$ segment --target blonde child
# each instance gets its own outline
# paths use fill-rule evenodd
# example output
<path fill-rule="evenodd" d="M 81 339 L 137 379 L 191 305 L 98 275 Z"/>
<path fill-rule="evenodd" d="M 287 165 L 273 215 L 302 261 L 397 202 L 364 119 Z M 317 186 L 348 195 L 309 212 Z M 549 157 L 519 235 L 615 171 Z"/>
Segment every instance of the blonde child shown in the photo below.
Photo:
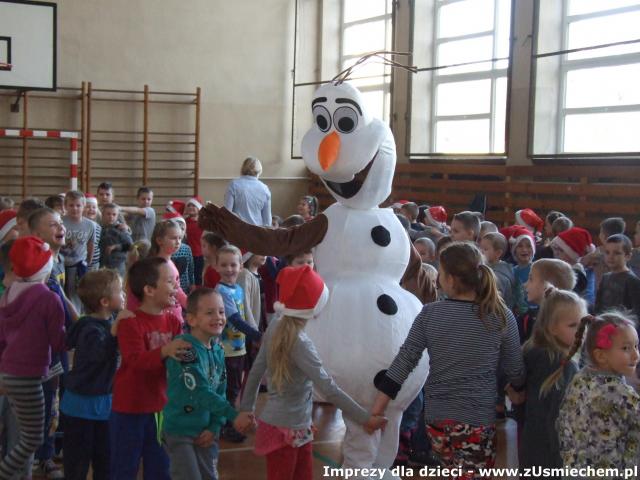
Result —
<path fill-rule="evenodd" d="M 551 246 L 555 258 L 562 260 L 570 264 L 574 270 L 576 278 L 576 284 L 573 290 L 587 301 L 590 308 L 595 303 L 595 275 L 592 269 L 584 266 L 580 263 L 580 259 L 590 253 L 594 252 L 596 249 L 592 242 L 592 237 L 588 231 L 579 227 L 573 227 L 565 231 L 559 233 L 551 242 Z"/>
<path fill-rule="evenodd" d="M 618 468 L 620 473 L 624 468 L 632 468 L 637 464 L 640 441 L 640 395 L 626 382 L 625 377 L 634 377 L 639 357 L 638 350 L 638 336 L 633 322 L 619 313 L 608 313 L 596 317 L 590 316 L 583 317 L 573 345 L 565 358 L 566 362 L 581 348 L 584 330 L 588 326 L 585 342 L 587 366 L 575 375 L 567 390 L 556 423 L 560 445 L 560 453 L 564 467 L 583 467 L 587 465 L 594 467 Z"/>
<path fill-rule="evenodd" d="M 119 208 L 116 204 L 108 203 L 103 206 L 101 234 L 99 243 L 100 257 L 100 263 L 102 267 L 115 269 L 123 277 L 125 278 L 127 253 L 132 248 L 132 239 L 125 226 L 119 222 Z"/>
<path fill-rule="evenodd" d="M 65 378 L 65 388 L 59 410 L 65 414 L 64 431 L 64 475 L 67 480 L 85 480 L 91 465 L 93 480 L 108 480 L 110 476 L 110 437 L 108 421 L 111 413 L 112 388 L 118 360 L 117 339 L 111 334 L 115 315 L 124 307 L 124 297 L 121 278 L 115 270 L 103 269 L 89 272 L 79 281 L 78 292 L 87 313 L 71 326 L 68 332 L 66 342 L 69 349 L 74 349 L 74 361 L 73 368 Z"/>
<path fill-rule="evenodd" d="M 524 286 L 526 291 L 528 303 L 540 306 L 544 298 L 545 291 L 551 287 L 563 290 L 573 290 L 576 282 L 574 272 L 569 264 L 561 260 L 544 258 L 538 260 L 533 263 L 530 270 L 528 279 Z M 527 327 L 527 331 L 533 331 L 538 312 L 536 309 L 530 309 Z"/>
<path fill-rule="evenodd" d="M 0 373 L 3 387 L 17 419 L 20 436 L 18 444 L 10 450 L 0 463 L 0 479 L 10 479 L 24 468 L 29 458 L 44 441 L 45 404 L 42 381 L 48 374 L 52 352 L 64 351 L 64 326 L 65 314 L 60 298 L 46 286 L 53 264 L 52 252 L 48 244 L 36 237 L 28 236 L 14 240 L 9 255 L 13 274 L 15 278 L 0 300 Z"/>
<path fill-rule="evenodd" d="M 374 414 L 383 414 L 390 400 L 396 396 L 404 381 L 418 363 L 424 350 L 428 351 L 430 359 L 430 370 L 425 387 L 425 418 L 434 453 L 440 457 L 446 467 L 462 467 L 462 478 L 470 478 L 478 467 L 490 468 L 495 464 L 496 450 L 495 430 L 497 375 L 499 363 L 508 383 L 516 387 L 524 385 L 524 368 L 515 319 L 500 297 L 494 274 L 489 266 L 485 264 L 478 248 L 470 242 L 455 242 L 446 247 L 440 254 L 439 279 L 447 300 L 426 304 L 414 322 L 405 342 L 389 369 L 378 375 L 374 382 L 379 391 L 372 410 Z"/>
<path fill-rule="evenodd" d="M 194 263 L 194 275 L 195 285 L 201 286 L 203 277 L 204 261 L 201 243 L 201 239 L 204 232 L 198 224 L 198 218 L 199 210 L 203 207 L 201 198 L 197 196 L 188 200 L 185 205 L 184 213 L 184 217 L 186 224 L 186 242 L 191 249 Z"/>
<path fill-rule="evenodd" d="M 242 257 L 243 263 L 243 268 L 240 272 L 238 278 L 238 283 L 243 289 L 245 298 L 244 303 L 248 323 L 251 323 L 254 328 L 258 329 L 261 324 L 264 309 L 263 305 L 262 280 L 258 270 L 261 267 L 265 264 L 266 257 L 261 255 L 255 255 L 250 252 L 245 252 Z"/>
<path fill-rule="evenodd" d="M 217 250 L 217 269 L 221 278 L 215 290 L 220 293 L 224 301 L 225 315 L 228 322 L 221 336 L 225 354 L 225 361 L 227 372 L 227 399 L 233 406 L 240 393 L 247 355 L 246 340 L 259 341 L 261 336 L 259 331 L 247 322 L 244 306 L 244 292 L 237 282 L 242 265 L 241 261 L 242 257 L 240 250 L 236 246 L 228 245 Z M 222 436 L 227 440 L 237 443 L 244 441 L 245 437 L 228 423 L 223 429 Z"/>
<path fill-rule="evenodd" d="M 492 269 L 496 277 L 497 283 L 504 302 L 509 309 L 513 309 L 515 302 L 514 290 L 516 282 L 512 266 L 502 259 L 508 248 L 506 239 L 504 235 L 498 232 L 489 232 L 482 237 L 480 243 L 480 248 L 485 258 L 486 262 Z"/>
<path fill-rule="evenodd" d="M 142 239 L 137 241 L 133 243 L 127 254 L 126 261 L 126 267 L 127 271 L 133 264 L 142 259 L 148 256 L 151 246 L 150 242 L 146 239 Z"/>
<path fill-rule="evenodd" d="M 169 357 L 166 361 L 168 384 L 168 402 L 164 409 L 164 439 L 170 459 L 170 471 L 172 480 L 187 480 L 200 479 L 217 480 L 218 445 L 216 439 L 227 418 L 232 421 L 237 431 L 244 431 L 253 425 L 253 416 L 247 413 L 239 414 L 225 398 L 226 382 L 226 372 L 224 360 L 224 351 L 216 339 L 220 336 L 226 323 L 224 304 L 221 296 L 212 289 L 200 288 L 189 295 L 187 306 L 187 322 L 190 327 L 190 333 L 175 337 L 190 343 L 192 347 L 190 355 L 185 355 L 180 361 Z"/>
<path fill-rule="evenodd" d="M 149 252 L 148 257 L 159 257 L 165 259 L 169 267 L 175 275 L 176 286 L 175 301 L 173 305 L 167 307 L 174 315 L 183 322 L 182 308 L 186 308 L 186 304 L 187 296 L 181 288 L 179 282 L 179 272 L 170 257 L 179 249 L 182 238 L 182 231 L 179 225 L 170 221 L 166 221 L 157 224 L 153 232 L 151 239 L 151 246 Z M 136 297 L 135 292 L 131 295 L 127 295 L 127 310 L 134 312 L 139 307 L 142 299 Z"/>
<path fill-rule="evenodd" d="M 555 424 L 565 391 L 571 380 L 578 370 L 577 364 L 569 360 L 565 360 L 574 342 L 581 318 L 586 315 L 586 303 L 572 291 L 550 288 L 540 310 L 531 338 L 526 342 L 523 348 L 527 382 L 524 424 L 521 435 L 519 461 L 521 467 L 541 466 L 546 467 L 562 467 L 558 439 Z"/>
<path fill-rule="evenodd" d="M 63 254 L 65 263 L 65 292 L 78 312 L 82 312 L 82 304 L 76 292 L 77 284 L 91 264 L 95 247 L 96 225 L 93 221 L 83 217 L 83 212 L 85 205 L 85 197 L 83 193 L 78 191 L 68 191 L 65 197 L 65 207 L 66 215 L 62 218 L 66 231 L 66 241 L 61 253 Z"/>
<path fill-rule="evenodd" d="M 283 316 L 273 321 L 265 334 L 263 345 L 250 372 L 240 407 L 240 411 L 253 412 L 261 379 L 266 372 L 269 392 L 267 402 L 260 414 L 255 443 L 255 454 L 266 456 L 268 480 L 278 480 L 288 478 L 299 480 L 312 480 L 312 444 L 313 439 L 312 412 L 312 390 L 314 386 L 332 403 L 342 409 L 344 414 L 362 424 L 369 433 L 384 426 L 386 422 L 383 416 L 372 416 L 339 388 L 324 369 L 313 344 L 304 332 L 305 323 L 314 319 L 328 301 L 328 291 L 319 275 L 308 266 L 297 268 L 285 267 L 278 276 L 277 280 L 280 290 L 278 309 Z"/>

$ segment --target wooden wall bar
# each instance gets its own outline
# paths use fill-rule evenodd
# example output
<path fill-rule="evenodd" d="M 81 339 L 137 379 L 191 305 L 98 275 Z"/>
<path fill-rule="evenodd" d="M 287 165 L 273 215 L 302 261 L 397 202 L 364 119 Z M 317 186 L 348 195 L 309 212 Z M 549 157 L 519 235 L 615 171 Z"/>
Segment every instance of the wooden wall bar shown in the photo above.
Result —
<path fill-rule="evenodd" d="M 559 210 L 573 219 L 576 224 L 595 231 L 602 219 L 611 216 L 624 216 L 631 232 L 636 221 L 640 219 L 640 166 L 575 166 L 561 165 L 511 166 L 491 165 L 410 163 L 412 164 L 397 164 L 391 199 L 396 200 L 406 199 L 422 204 L 443 205 L 450 214 L 467 209 L 476 194 L 485 194 L 487 198 L 486 218 L 500 225 L 513 224 L 515 211 L 524 208 L 532 208 L 542 216 L 550 210 Z M 318 196 L 323 208 L 334 201 L 317 177 L 311 179 L 311 194 Z"/>

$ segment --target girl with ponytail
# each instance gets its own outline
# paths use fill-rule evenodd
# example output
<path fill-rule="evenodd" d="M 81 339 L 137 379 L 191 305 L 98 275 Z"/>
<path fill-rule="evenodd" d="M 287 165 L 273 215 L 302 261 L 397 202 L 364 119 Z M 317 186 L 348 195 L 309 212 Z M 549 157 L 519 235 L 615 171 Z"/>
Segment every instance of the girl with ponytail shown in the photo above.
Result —
<path fill-rule="evenodd" d="M 339 388 L 324 369 L 313 344 L 303 330 L 307 321 L 312 321 L 326 304 L 328 291 L 319 275 L 308 266 L 300 267 L 286 267 L 278 274 L 279 300 L 274 307 L 282 316 L 269 324 L 260 349 L 249 374 L 240 406 L 240 411 L 253 412 L 261 380 L 265 372 L 267 377 L 268 397 L 267 402 L 260 414 L 255 440 L 255 454 L 266 456 L 267 470 L 267 480 L 293 479 L 300 480 L 313 480 L 312 447 L 313 434 L 312 419 L 312 390 L 314 385 L 326 399 L 342 410 L 344 415 L 361 424 L 369 434 L 387 424 L 385 417 L 371 415 Z"/>
<path fill-rule="evenodd" d="M 555 427 L 559 409 L 567 387 L 578 370 L 577 366 L 571 359 L 570 352 L 575 343 L 575 339 L 583 336 L 585 323 L 580 321 L 586 314 L 586 302 L 573 292 L 551 288 L 546 290 L 531 336 L 523 347 L 527 381 L 524 420 L 520 441 L 519 463 L 523 467 L 537 466 L 555 468 L 562 467 L 558 437 Z"/>
<path fill-rule="evenodd" d="M 587 365 L 573 377 L 561 406 L 556 426 L 559 438 L 561 456 L 565 467 L 591 466 L 595 468 L 617 468 L 619 472 L 637 465 L 640 442 L 640 395 L 626 382 L 625 377 L 636 378 L 636 367 L 638 363 L 638 336 L 633 322 L 621 313 L 613 311 L 595 317 L 587 316 L 583 318 L 573 344 L 564 361 L 568 362 L 573 355 L 581 349 L 584 330 L 588 328 L 584 342 Z"/>
<path fill-rule="evenodd" d="M 496 379 L 499 363 L 508 383 L 516 389 L 524 385 L 524 368 L 516 320 L 501 299 L 493 272 L 483 261 L 482 255 L 476 246 L 469 242 L 453 242 L 440 253 L 439 282 L 448 299 L 425 305 L 415 321 L 402 347 L 390 367 L 377 375 L 374 382 L 380 392 L 375 401 L 372 413 L 383 414 L 389 401 L 395 398 L 404 381 L 420 360 L 425 349 L 429 353 L 430 369 L 425 388 L 425 421 L 434 452 L 439 456 L 445 467 L 461 467 L 465 478 L 472 478 L 476 469 L 493 467 L 496 453 L 495 424 Z"/>

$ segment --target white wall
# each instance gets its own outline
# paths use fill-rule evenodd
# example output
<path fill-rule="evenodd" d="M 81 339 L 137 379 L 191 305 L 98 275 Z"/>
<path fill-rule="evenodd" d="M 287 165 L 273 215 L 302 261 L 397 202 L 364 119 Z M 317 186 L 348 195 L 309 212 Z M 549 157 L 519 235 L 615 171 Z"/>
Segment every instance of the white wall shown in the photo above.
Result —
<path fill-rule="evenodd" d="M 199 85 L 202 89 L 201 134 L 201 193 L 206 198 L 220 203 L 228 178 L 238 175 L 242 160 L 249 154 L 257 155 L 264 164 L 263 177 L 274 193 L 274 213 L 292 214 L 297 198 L 306 188 L 306 170 L 301 160 L 290 160 L 291 71 L 293 50 L 294 1 L 285 0 L 58 0 L 58 86 L 79 86 L 82 80 L 92 81 L 95 88 L 107 88 L 141 90 L 145 83 L 153 90 L 191 92 Z M 22 120 L 3 106 L 0 111 L 0 125 L 19 124 Z"/>

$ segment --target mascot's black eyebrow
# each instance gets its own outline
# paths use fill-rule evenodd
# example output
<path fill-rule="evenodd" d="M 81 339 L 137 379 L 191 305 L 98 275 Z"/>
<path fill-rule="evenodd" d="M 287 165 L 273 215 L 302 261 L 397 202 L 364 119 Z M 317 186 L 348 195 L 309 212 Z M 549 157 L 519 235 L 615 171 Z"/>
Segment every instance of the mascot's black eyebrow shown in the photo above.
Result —
<path fill-rule="evenodd" d="M 312 101 L 312 107 L 317 103 L 326 102 L 327 100 L 327 98 L 325 97 L 318 97 Z"/>
<path fill-rule="evenodd" d="M 334 101 L 337 103 L 347 103 L 351 104 L 356 107 L 360 115 L 362 116 L 362 111 L 358 103 L 350 99 L 346 98 L 338 98 Z"/>

